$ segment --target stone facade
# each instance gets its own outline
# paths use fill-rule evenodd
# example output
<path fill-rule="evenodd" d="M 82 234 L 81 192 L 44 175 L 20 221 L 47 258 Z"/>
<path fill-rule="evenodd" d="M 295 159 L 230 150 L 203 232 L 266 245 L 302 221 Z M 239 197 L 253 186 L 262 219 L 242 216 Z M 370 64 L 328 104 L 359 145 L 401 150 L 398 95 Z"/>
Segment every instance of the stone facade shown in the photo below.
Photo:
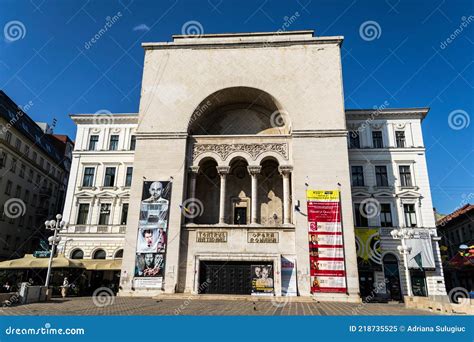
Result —
<path fill-rule="evenodd" d="M 434 228 L 430 211 L 432 206 L 420 122 L 428 110 L 422 109 L 380 110 L 374 119 L 371 111 L 344 111 L 340 47 L 343 37 L 314 37 L 312 31 L 210 35 L 197 37 L 175 36 L 172 43 L 145 43 L 145 63 L 139 112 L 136 116 L 113 115 L 109 124 L 94 124 L 92 116 L 72 116 L 78 124 L 78 145 L 73 162 L 74 180 L 69 183 L 66 219 L 69 223 L 68 232 L 72 244 L 65 247 L 67 251 L 91 240 L 77 240 L 77 212 L 79 203 L 86 202 L 94 207 L 87 239 L 95 238 L 97 247 L 111 244 L 106 257 L 113 257 L 114 243 L 124 246 L 119 296 L 136 296 L 178 292 L 199 293 L 203 281 L 201 271 L 206 262 L 243 263 L 272 263 L 275 295 L 282 295 L 281 256 L 290 256 L 296 260 L 298 295 L 310 296 L 310 275 L 306 197 L 306 189 L 340 190 L 347 293 L 312 294 L 321 300 L 358 301 L 360 296 L 355 230 L 357 213 L 353 205 L 369 198 L 390 202 L 392 220 L 390 228 L 406 226 L 398 217 L 404 217 L 403 204 L 416 204 L 417 229 Z M 135 278 L 137 240 L 144 181 L 172 182 L 168 216 L 166 258 L 163 285 L 157 288 L 136 285 Z M 133 177 L 130 189 L 122 189 L 120 179 L 113 189 L 81 189 L 80 175 L 84 172 L 82 164 L 115 164 L 120 168 L 133 163 Z M 130 203 L 126 230 L 115 234 L 100 234 L 97 229 L 99 203 L 113 201 L 116 222 L 120 203 Z M 121 134 L 120 143 L 126 152 L 99 151 L 92 154 L 84 150 L 89 132 L 100 128 L 104 136 L 115 130 Z M 438 266 L 427 274 L 429 292 L 436 288 L 444 294 L 437 242 L 432 242 Z M 377 186 L 372 167 L 380 163 L 389 166 L 386 185 Z M 416 179 L 408 186 L 399 184 L 398 165 L 408 166 Z M 367 183 L 354 185 L 351 166 L 360 166 Z M 399 148 L 394 146 L 395 130 L 405 130 L 407 145 Z M 348 132 L 357 131 L 360 146 L 348 149 Z M 372 130 L 382 131 L 382 146 L 373 146 Z M 397 241 L 387 239 L 383 232 L 385 250 L 396 251 Z M 132 131 L 136 138 L 136 150 L 128 152 L 126 144 Z M 380 222 L 367 222 L 364 227 L 380 227 Z M 259 233 L 265 233 L 265 240 L 254 240 Z M 189 216 L 191 206 L 199 212 Z M 94 253 L 89 246 L 85 254 Z"/>

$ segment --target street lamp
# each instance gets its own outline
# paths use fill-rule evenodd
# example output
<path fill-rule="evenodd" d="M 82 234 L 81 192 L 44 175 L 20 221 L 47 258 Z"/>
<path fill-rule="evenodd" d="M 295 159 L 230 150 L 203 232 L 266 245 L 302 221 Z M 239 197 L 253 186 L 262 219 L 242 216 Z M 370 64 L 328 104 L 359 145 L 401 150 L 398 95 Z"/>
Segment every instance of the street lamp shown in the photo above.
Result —
<path fill-rule="evenodd" d="M 64 227 L 65 223 L 64 221 L 61 221 L 62 217 L 61 213 L 56 215 L 56 220 L 51 220 L 45 222 L 46 229 L 54 230 L 54 235 L 48 238 L 49 244 L 52 245 L 50 255 L 48 266 L 47 274 L 45 284 L 46 289 L 49 293 L 49 284 L 52 266 L 52 263 L 56 247 L 62 239 L 58 236 L 58 232 Z"/>
<path fill-rule="evenodd" d="M 397 248 L 399 252 L 403 257 L 407 286 L 407 292 L 409 297 L 413 296 L 412 289 L 410 274 L 408 266 L 408 255 L 411 251 L 411 247 L 407 247 L 406 242 L 407 239 L 412 239 L 414 236 L 414 230 L 406 228 L 401 229 L 393 229 L 390 233 L 393 238 L 401 241 L 401 244 Z"/>

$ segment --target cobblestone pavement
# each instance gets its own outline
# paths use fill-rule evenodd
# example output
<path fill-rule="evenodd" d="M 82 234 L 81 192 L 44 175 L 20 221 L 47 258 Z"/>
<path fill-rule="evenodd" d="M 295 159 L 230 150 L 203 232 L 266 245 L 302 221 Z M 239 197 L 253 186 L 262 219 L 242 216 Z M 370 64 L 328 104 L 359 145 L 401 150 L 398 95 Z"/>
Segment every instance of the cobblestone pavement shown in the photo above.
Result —
<path fill-rule="evenodd" d="M 205 300 L 194 297 L 183 296 L 183 299 L 163 299 L 139 298 L 110 297 L 100 303 L 107 305 L 101 308 L 96 305 L 91 297 L 56 299 L 46 303 L 38 303 L 0 308 L 0 315 L 49 315 L 53 316 L 70 315 L 208 315 L 212 316 L 217 315 L 432 315 L 432 312 L 405 308 L 402 304 L 362 304 L 327 302 L 295 302 L 238 300 Z"/>

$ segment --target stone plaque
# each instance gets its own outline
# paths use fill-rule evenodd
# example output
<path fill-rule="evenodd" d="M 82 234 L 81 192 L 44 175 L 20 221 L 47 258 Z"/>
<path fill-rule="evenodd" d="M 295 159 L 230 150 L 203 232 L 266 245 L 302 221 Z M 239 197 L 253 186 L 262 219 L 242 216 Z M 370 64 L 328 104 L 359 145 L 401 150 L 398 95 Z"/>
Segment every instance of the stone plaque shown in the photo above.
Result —
<path fill-rule="evenodd" d="M 278 243 L 279 241 L 279 233 L 277 232 L 248 232 L 247 237 L 248 243 Z"/>
<path fill-rule="evenodd" d="M 226 243 L 227 241 L 227 232 L 223 231 L 198 231 L 196 237 L 196 242 L 205 243 Z"/>

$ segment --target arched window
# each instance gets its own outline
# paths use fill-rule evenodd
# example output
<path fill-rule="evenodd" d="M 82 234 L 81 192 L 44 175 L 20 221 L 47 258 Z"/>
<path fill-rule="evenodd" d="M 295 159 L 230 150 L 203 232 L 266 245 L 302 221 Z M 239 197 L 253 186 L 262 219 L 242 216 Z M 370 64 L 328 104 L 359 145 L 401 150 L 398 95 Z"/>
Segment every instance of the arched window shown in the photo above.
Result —
<path fill-rule="evenodd" d="M 123 249 L 121 249 L 117 251 L 114 256 L 115 259 L 119 259 L 123 258 Z"/>
<path fill-rule="evenodd" d="M 84 252 L 80 249 L 77 249 L 73 250 L 70 254 L 70 258 L 73 259 L 83 259 L 84 255 Z"/>
<path fill-rule="evenodd" d="M 106 253 L 103 249 L 99 249 L 95 251 L 93 255 L 93 259 L 106 259 Z"/>

